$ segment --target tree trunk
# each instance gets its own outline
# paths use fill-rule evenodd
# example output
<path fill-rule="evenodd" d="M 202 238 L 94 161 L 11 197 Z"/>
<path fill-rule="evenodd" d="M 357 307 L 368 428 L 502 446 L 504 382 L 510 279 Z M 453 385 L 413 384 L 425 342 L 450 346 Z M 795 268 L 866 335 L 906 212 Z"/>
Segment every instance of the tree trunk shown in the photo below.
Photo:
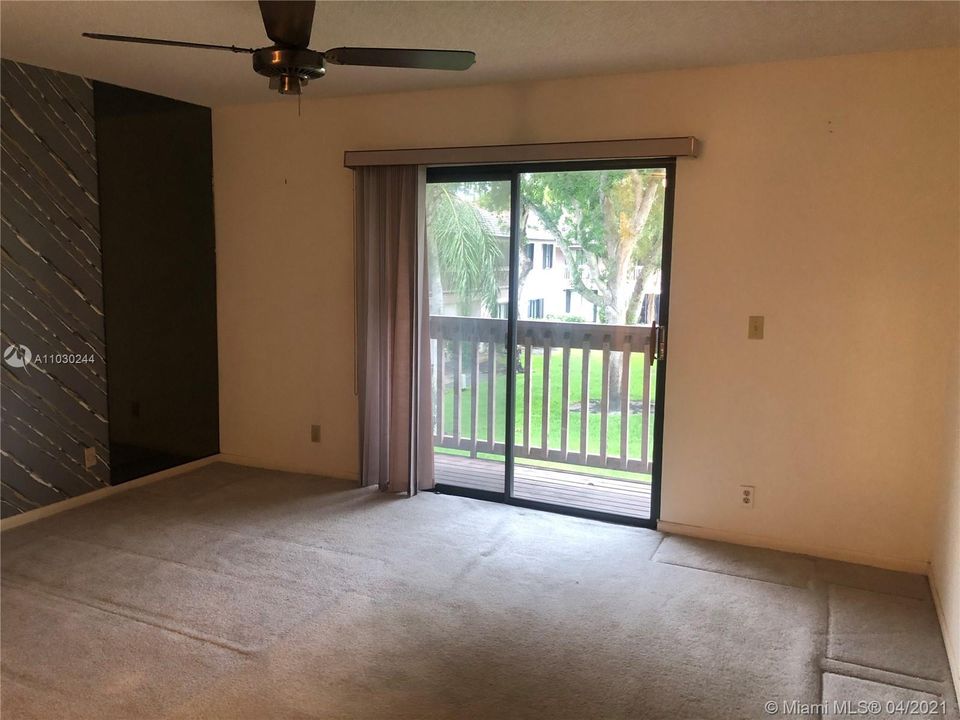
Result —
<path fill-rule="evenodd" d="M 611 411 L 615 411 L 619 409 L 619 405 L 621 401 L 621 385 L 623 362 L 622 348 L 616 347 L 611 347 L 609 361 L 608 381 L 607 385 L 609 404 L 607 409 Z M 622 324 L 625 320 L 617 313 L 613 313 L 613 317 L 609 318 L 609 324 Z"/>
<path fill-rule="evenodd" d="M 615 352 L 611 349 L 609 365 L 608 390 L 609 405 L 607 409 L 610 411 L 615 411 L 619 410 L 621 399 L 621 386 L 623 366 L 623 357 L 621 352 Z"/>
<path fill-rule="evenodd" d="M 638 274 L 628 302 L 625 315 L 627 324 L 635 324 L 639 322 L 640 313 L 644 297 L 643 289 L 646 283 L 652 273 L 645 266 Z"/>
<path fill-rule="evenodd" d="M 644 261 L 631 286 L 630 277 L 636 267 L 635 252 L 638 240 L 651 212 L 661 183 L 659 179 L 650 178 L 645 184 L 638 183 L 635 188 L 633 215 L 631 219 L 629 239 L 623 237 L 614 209 L 610 206 L 611 217 L 607 219 L 608 233 L 615 231 L 616 237 L 608 239 L 608 246 L 613 263 L 613 270 L 609 282 L 609 294 L 614 300 L 614 307 L 608 310 L 608 323 L 613 324 L 631 324 L 635 322 L 646 281 L 652 270 L 648 257 Z M 609 410 L 618 410 L 621 402 L 621 387 L 623 367 L 623 356 L 620 348 L 611 348 L 608 382 Z"/>

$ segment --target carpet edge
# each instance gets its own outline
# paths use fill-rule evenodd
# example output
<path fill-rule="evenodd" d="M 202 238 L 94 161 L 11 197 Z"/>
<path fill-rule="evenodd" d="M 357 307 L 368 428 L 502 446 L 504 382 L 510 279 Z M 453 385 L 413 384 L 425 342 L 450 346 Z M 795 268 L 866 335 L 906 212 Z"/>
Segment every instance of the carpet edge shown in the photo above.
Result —
<path fill-rule="evenodd" d="M 885 569 L 929 576 L 930 569 L 929 562 L 908 559 L 877 556 L 850 550 L 805 545 L 781 541 L 771 537 L 705 527 L 663 520 L 657 522 L 657 530 L 666 533 L 785 552 Z"/>
<path fill-rule="evenodd" d="M 25 525 L 62 512 L 101 500 L 112 495 L 148 485 L 161 480 L 187 473 L 213 463 L 224 461 L 222 454 L 218 453 L 213 455 L 160 471 L 116 485 L 112 485 L 44 506 L 0 520 L 0 533 Z"/>

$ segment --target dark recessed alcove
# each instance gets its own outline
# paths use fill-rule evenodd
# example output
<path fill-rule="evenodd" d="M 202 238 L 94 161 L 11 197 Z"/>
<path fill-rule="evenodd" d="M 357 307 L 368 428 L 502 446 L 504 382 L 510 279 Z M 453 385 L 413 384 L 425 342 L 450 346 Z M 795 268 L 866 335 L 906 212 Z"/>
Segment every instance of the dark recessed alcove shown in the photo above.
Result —
<path fill-rule="evenodd" d="M 112 484 L 116 484 L 165 468 L 219 452 L 216 281 L 213 204 L 211 114 L 208 108 L 102 83 L 94 83 L 98 156 Z"/>

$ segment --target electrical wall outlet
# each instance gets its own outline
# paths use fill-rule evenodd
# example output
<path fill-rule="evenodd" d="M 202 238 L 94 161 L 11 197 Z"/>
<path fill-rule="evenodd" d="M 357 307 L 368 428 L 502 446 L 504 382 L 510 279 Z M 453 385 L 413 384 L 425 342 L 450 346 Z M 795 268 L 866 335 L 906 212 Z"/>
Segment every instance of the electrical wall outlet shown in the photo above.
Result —
<path fill-rule="evenodd" d="M 311 442 L 316 443 L 321 443 L 321 429 L 320 425 L 311 425 Z"/>
<path fill-rule="evenodd" d="M 87 469 L 93 468 L 97 462 L 97 456 L 96 449 L 92 447 L 83 447 L 83 457 L 84 467 Z"/>
<path fill-rule="evenodd" d="M 754 505 L 755 491 L 755 487 L 747 485 L 739 485 L 740 499 L 740 503 L 741 507 L 752 509 Z"/>
<path fill-rule="evenodd" d="M 755 339 L 759 340 L 764 338 L 764 316 L 749 316 L 748 323 L 748 339 Z"/>

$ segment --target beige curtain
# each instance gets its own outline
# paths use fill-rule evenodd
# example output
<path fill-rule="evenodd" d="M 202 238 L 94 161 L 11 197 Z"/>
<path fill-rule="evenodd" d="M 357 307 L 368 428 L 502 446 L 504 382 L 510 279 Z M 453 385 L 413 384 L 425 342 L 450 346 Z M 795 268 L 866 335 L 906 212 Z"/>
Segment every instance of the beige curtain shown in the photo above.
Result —
<path fill-rule="evenodd" d="M 429 380 L 429 345 L 424 234 L 425 169 L 417 166 L 381 166 L 356 169 L 356 195 L 357 389 L 360 407 L 360 464 L 362 485 L 378 485 L 382 491 L 416 493 L 418 489 L 433 488 L 433 461 L 431 437 L 431 388 Z"/>

